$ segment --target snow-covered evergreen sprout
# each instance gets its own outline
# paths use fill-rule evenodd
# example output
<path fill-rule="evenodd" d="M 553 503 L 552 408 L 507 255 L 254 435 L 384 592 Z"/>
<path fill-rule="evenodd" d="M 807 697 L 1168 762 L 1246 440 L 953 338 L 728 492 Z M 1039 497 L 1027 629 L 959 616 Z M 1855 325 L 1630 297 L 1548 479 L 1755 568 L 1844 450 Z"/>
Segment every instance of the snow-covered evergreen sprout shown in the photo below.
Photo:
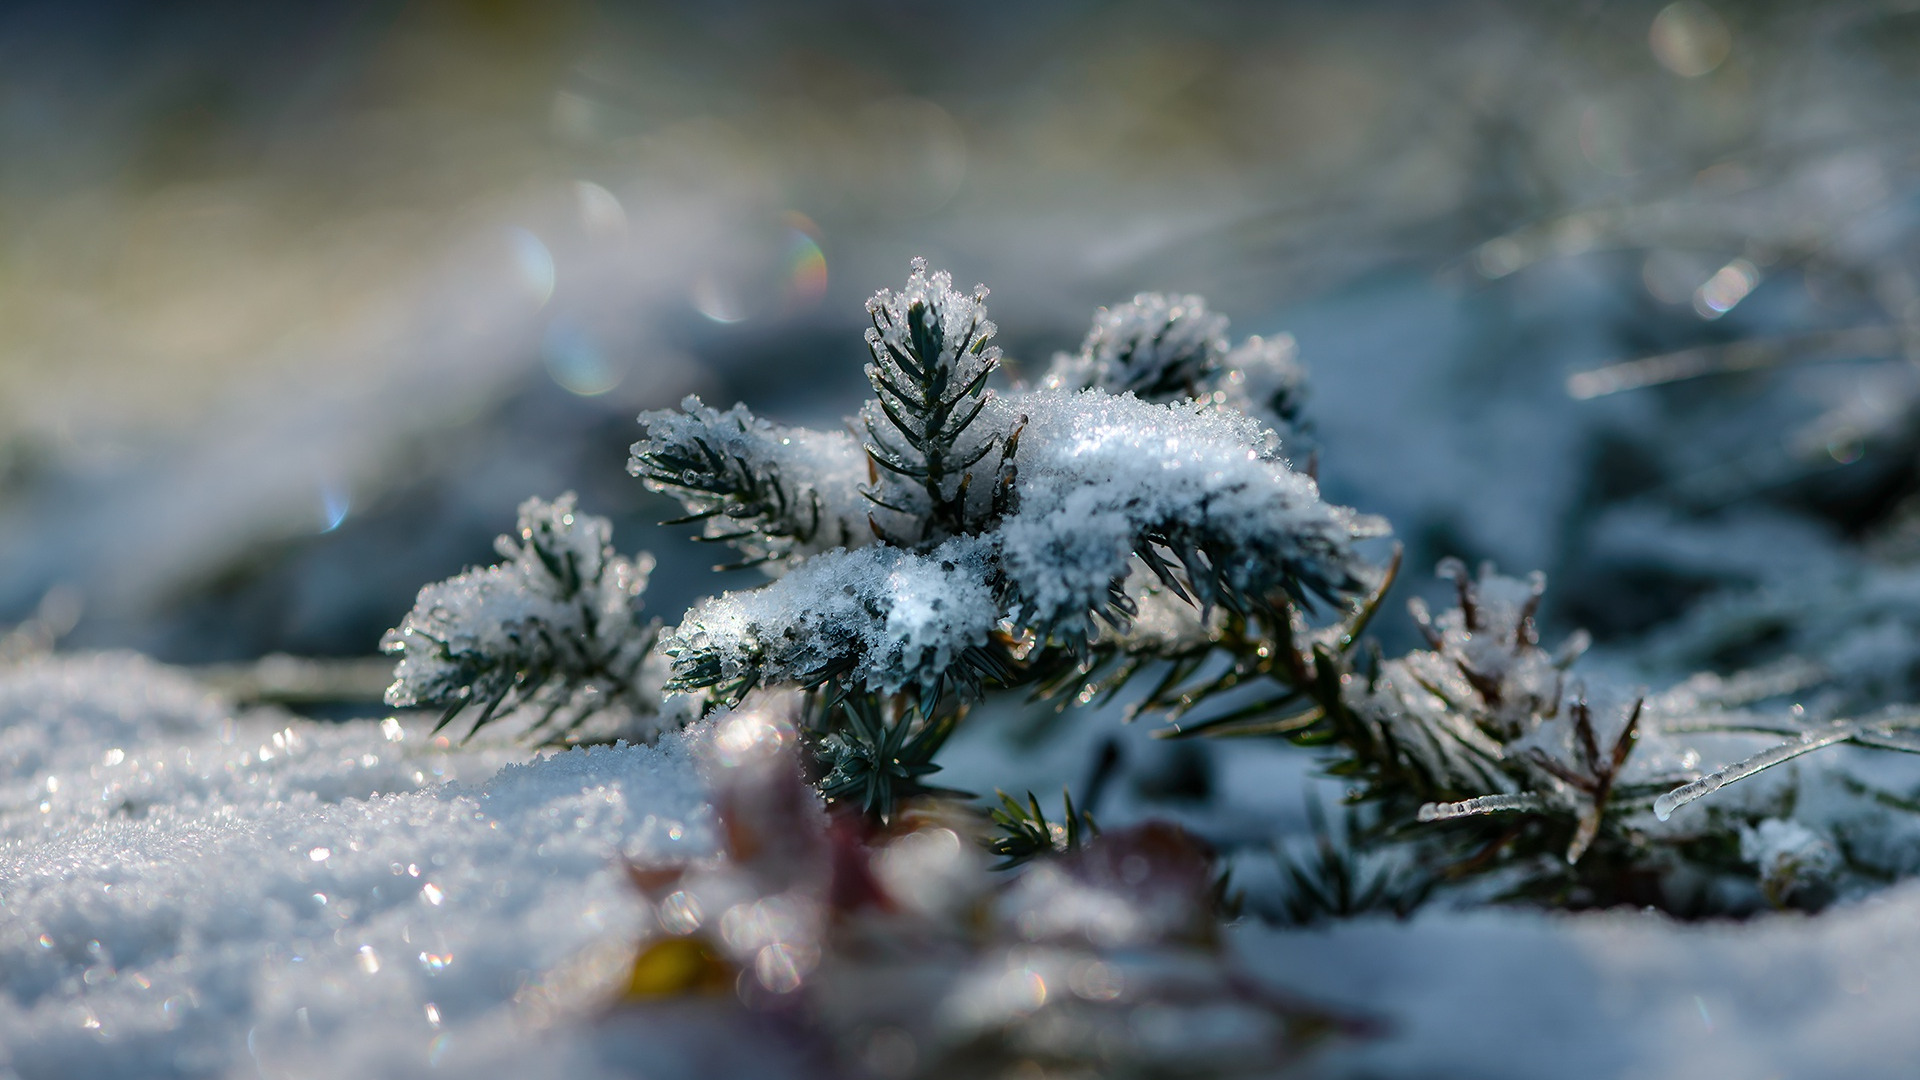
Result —
<path fill-rule="evenodd" d="M 916 259 L 906 286 L 898 292 L 882 289 L 866 305 L 872 324 L 864 336 L 873 360 L 865 369 L 875 395 L 861 411 L 860 421 L 868 437 L 866 448 L 875 471 L 866 492 L 876 509 L 875 532 L 890 542 L 907 546 L 925 546 L 978 530 L 1007 504 L 1010 478 L 1005 468 L 1019 433 L 994 424 L 976 424 L 992 399 L 985 382 L 999 366 L 1001 351 L 989 343 L 998 330 L 986 316 L 984 285 L 965 295 L 955 289 L 947 272 L 928 273 L 924 260 Z"/>
<path fill-rule="evenodd" d="M 1131 393 L 1143 401 L 1166 402 L 1189 400 L 1225 404 L 1271 427 L 1285 439 L 1298 431 L 1306 381 L 1291 336 L 1251 337 L 1234 347 L 1230 342 L 1227 317 L 1210 311 L 1200 296 L 1141 293 L 1128 303 L 1099 310 L 1078 352 L 1056 354 L 1040 384 L 1052 389 L 1099 389 L 1114 394 Z"/>
<path fill-rule="evenodd" d="M 510 711 L 530 711 L 535 717 L 529 731 L 563 737 L 594 714 L 618 710 L 623 733 L 647 737 L 664 725 L 659 688 L 665 672 L 647 660 L 659 630 L 658 621 L 642 622 L 642 595 L 654 560 L 644 553 L 631 560 L 613 552 L 608 520 L 577 512 L 573 493 L 550 502 L 532 498 L 520 506 L 517 532 L 497 538 L 496 548 L 505 561 L 423 587 L 406 619 L 382 638 L 382 650 L 400 657 L 385 700 L 392 706 L 443 709 L 442 728 L 464 710 L 478 709 L 470 733 Z"/>
<path fill-rule="evenodd" d="M 1122 623 L 1138 611 L 1138 586 L 1153 580 L 1192 605 L 1270 611 L 1280 602 L 1334 601 L 1361 591 L 1378 575 L 1357 556 L 1353 542 L 1385 531 L 1378 521 L 1321 501 L 1315 483 L 1280 460 L 1275 436 L 1259 422 L 1209 401 L 1157 404 L 1099 390 L 1046 389 L 997 397 L 983 387 L 996 361 L 980 292 L 967 297 L 917 262 L 905 290 L 875 296 L 868 372 L 876 393 L 863 412 L 875 478 L 869 489 L 881 545 L 815 557 L 766 587 L 698 604 L 662 644 L 674 661 L 676 688 L 716 687 L 730 700 L 754 687 L 786 682 L 815 685 L 831 680 L 888 694 L 919 688 L 930 704 L 946 685 L 1021 681 L 1021 662 L 1008 648 L 1009 631 L 1082 653 L 1101 619 Z M 635 459 L 661 463 L 673 425 L 651 413 Z M 660 474 L 653 481 L 665 490 L 686 492 L 696 484 Z"/>
<path fill-rule="evenodd" d="M 635 444 L 627 469 L 654 489 L 674 495 L 687 505 L 690 514 L 672 523 L 705 522 L 704 540 L 728 542 L 744 553 L 749 565 L 855 545 L 868 539 L 867 505 L 854 480 L 863 465 L 861 448 L 848 434 L 779 427 L 753 416 L 742 404 L 720 413 L 690 395 L 679 410 L 657 410 L 640 416 L 647 438 Z"/>
<path fill-rule="evenodd" d="M 1370 563 L 1360 542 L 1386 534 L 1385 522 L 1323 501 L 1314 478 L 1293 468 L 1303 377 L 1285 336 L 1230 345 L 1225 321 L 1197 297 L 1148 294 L 1099 314 L 1079 353 L 1060 356 L 1038 389 L 990 389 L 1000 358 L 982 287 L 965 294 L 916 259 L 905 286 L 869 301 L 870 396 L 844 433 L 775 426 L 738 406 L 719 412 L 696 399 L 643 415 L 629 470 L 684 504 L 708 540 L 727 542 L 774 575 L 765 585 L 699 601 L 667 632 L 638 616 L 649 560 L 615 556 L 606 521 L 576 513 L 572 497 L 524 505 L 518 535 L 500 539 L 504 562 L 431 586 L 384 646 L 401 657 L 390 702 L 476 712 L 475 729 L 505 712 L 532 712 L 536 731 L 618 708 L 641 735 L 763 689 L 800 688 L 816 791 L 885 822 L 930 787 L 938 753 L 976 699 L 1005 688 L 1083 704 L 1153 674 L 1128 714 L 1162 714 L 1165 735 L 1276 736 L 1323 751 L 1373 811 L 1313 868 L 1291 863 L 1292 916 L 1416 903 L 1435 880 L 1503 871 L 1509 893 L 1568 903 L 1681 903 L 1677 882 L 1744 878 L 1750 897 L 1809 904 L 1828 893 L 1803 880 L 1833 867 L 1808 853 L 1776 858 L 1769 837 L 1836 834 L 1834 822 L 1795 815 L 1793 783 L 1749 786 L 1750 796 L 1670 824 L 1672 810 L 1721 787 L 1836 742 L 1912 750 L 1920 714 L 1896 711 L 1823 724 L 1750 715 L 1742 705 L 1790 690 L 1774 678 L 1696 679 L 1660 694 L 1568 680 L 1584 634 L 1548 653 L 1534 623 L 1546 582 L 1443 561 L 1456 602 L 1438 615 L 1410 604 L 1429 647 L 1389 660 L 1363 638 L 1400 565 Z M 1037 809 L 1003 820 L 1002 857 L 1033 855 L 1059 839 Z M 1378 842 L 1412 846 L 1378 863 L 1396 868 L 1392 889 L 1356 875 Z M 1853 873 L 1856 849 L 1839 845 L 1834 865 Z M 687 704 L 661 715 L 661 693 Z"/>
<path fill-rule="evenodd" d="M 655 488 L 678 496 L 713 538 L 730 540 L 783 573 L 773 583 L 697 603 L 660 644 L 674 671 L 670 690 L 711 692 L 715 701 L 734 702 L 760 686 L 826 687 L 821 746 L 830 774 L 903 744 L 991 688 L 1051 683 L 1062 669 L 1090 659 L 1145 611 L 1177 601 L 1205 625 L 1215 609 L 1266 625 L 1287 624 L 1323 604 L 1342 611 L 1381 578 L 1355 545 L 1386 531 L 1383 522 L 1322 501 L 1314 479 L 1291 468 L 1272 421 L 1236 409 L 1225 387 L 1299 388 L 1288 350 L 1254 341 L 1234 351 L 1199 298 L 1150 299 L 1100 317 L 1078 382 L 1063 377 L 1033 391 L 997 392 L 986 385 L 1000 362 L 982 288 L 966 293 L 916 259 L 903 289 L 879 291 L 868 304 L 871 396 L 858 415 L 867 461 L 854 460 L 845 437 L 772 427 L 738 408 L 720 414 L 691 398 L 680 412 L 648 413 L 630 466 Z M 848 720 L 853 703 L 912 732 Z M 1262 369 L 1252 373 L 1229 366 L 1237 356 Z M 887 709 L 871 709 L 872 698 L 901 699 Z"/>

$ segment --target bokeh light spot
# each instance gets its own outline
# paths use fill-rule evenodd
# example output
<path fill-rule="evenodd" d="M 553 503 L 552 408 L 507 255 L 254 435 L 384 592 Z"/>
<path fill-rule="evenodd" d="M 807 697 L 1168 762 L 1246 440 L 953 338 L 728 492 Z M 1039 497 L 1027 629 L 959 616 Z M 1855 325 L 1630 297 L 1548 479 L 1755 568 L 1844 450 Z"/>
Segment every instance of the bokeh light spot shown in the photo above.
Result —
<path fill-rule="evenodd" d="M 715 273 L 703 272 L 695 277 L 689 292 L 690 304 L 702 315 L 715 323 L 728 324 L 740 322 L 748 318 L 745 306 L 737 291 L 725 283 Z"/>
<path fill-rule="evenodd" d="M 628 217 L 624 207 L 614 194 L 599 184 L 584 180 L 575 182 L 574 187 L 577 206 L 583 228 L 591 237 L 609 239 L 623 239 L 628 228 Z"/>
<path fill-rule="evenodd" d="M 542 361 L 548 373 L 558 385 L 578 396 L 595 396 L 609 392 L 621 382 L 624 372 L 608 361 L 603 349 L 590 333 L 570 320 L 555 319 L 547 328 L 542 338 L 541 349 Z"/>
<path fill-rule="evenodd" d="M 553 295 L 556 279 L 555 264 L 551 253 L 545 243 L 529 230 L 517 226 L 508 228 L 507 234 L 515 267 L 522 282 L 539 306 L 544 306 Z"/>
<path fill-rule="evenodd" d="M 819 302 L 825 295 L 828 283 L 828 270 L 824 253 L 813 235 L 800 228 L 789 228 L 784 281 L 785 306 L 790 310 L 809 307 Z"/>
<path fill-rule="evenodd" d="M 1722 267 L 1695 291 L 1693 301 L 1695 312 L 1705 319 L 1717 319 L 1740 303 L 1760 281 L 1759 269 L 1745 258 L 1736 258 Z"/>
<path fill-rule="evenodd" d="M 1713 10 L 1697 0 L 1679 0 L 1662 9 L 1653 20 L 1649 33 L 1649 43 L 1655 57 L 1663 67 L 1682 77 L 1693 78 L 1708 74 L 1720 66 L 1731 52 L 1732 38 L 1728 27 Z"/>
<path fill-rule="evenodd" d="M 350 493 L 341 485 L 333 483 L 324 483 L 320 486 L 319 497 L 319 523 L 321 533 L 328 533 L 338 529 L 348 516 L 351 506 Z"/>

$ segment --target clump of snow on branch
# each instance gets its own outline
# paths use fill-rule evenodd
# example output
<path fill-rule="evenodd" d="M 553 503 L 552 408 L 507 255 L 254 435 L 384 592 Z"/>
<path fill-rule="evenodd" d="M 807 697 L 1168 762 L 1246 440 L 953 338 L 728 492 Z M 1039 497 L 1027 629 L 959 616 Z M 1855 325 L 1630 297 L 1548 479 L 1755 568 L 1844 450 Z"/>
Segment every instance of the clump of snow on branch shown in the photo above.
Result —
<path fill-rule="evenodd" d="M 642 596 L 653 561 L 646 554 L 630 560 L 613 552 L 609 521 L 577 512 L 572 492 L 552 502 L 532 498 L 521 506 L 516 533 L 499 537 L 495 546 L 505 561 L 422 588 L 412 612 L 382 639 L 382 650 L 400 657 L 385 700 L 393 706 L 444 709 L 442 725 L 468 707 L 479 709 L 474 730 L 506 711 L 525 710 L 533 714 L 532 729 L 567 732 L 597 713 L 617 711 L 625 732 L 646 737 L 685 717 L 680 709 L 662 712 L 658 682 L 645 664 L 659 626 L 641 620 Z"/>
<path fill-rule="evenodd" d="M 1279 461 L 1273 435 L 1245 415 L 1192 403 L 1154 404 L 1094 391 L 1076 393 L 1042 390 L 1011 401 L 1027 420 L 1016 459 L 1020 510 L 1001 528 L 1003 560 L 1028 617 L 1044 627 L 1079 622 L 1107 596 L 1136 553 L 1161 551 L 1184 566 L 1202 604 L 1260 598 L 1282 591 L 1303 602 L 1364 588 L 1369 575 L 1353 546 L 1354 540 L 1385 534 L 1384 522 L 1322 501 L 1315 482 Z"/>
<path fill-rule="evenodd" d="M 704 539 L 727 542 L 742 552 L 750 563 L 773 562 L 867 542 L 872 536 L 867 519 L 871 506 L 858 488 L 865 466 L 863 448 L 848 434 L 778 426 L 753 416 L 742 404 L 722 412 L 704 405 L 697 396 L 687 396 L 679 410 L 656 410 L 639 417 L 646 437 L 633 445 L 628 469 L 652 489 L 676 496 L 687 506 L 690 515 L 680 521 L 704 521 Z"/>
<path fill-rule="evenodd" d="M 930 683 L 958 661 L 967 648 L 981 644 L 1001 614 L 989 580 L 988 545 L 977 539 L 953 539 L 925 556 L 888 545 L 833 552 L 812 559 L 763 588 L 726 594 L 697 604 L 661 642 L 660 651 L 674 660 L 677 687 L 715 686 L 724 697 L 735 698 L 752 687 L 791 681 L 811 685 L 842 674 L 889 693 Z"/>

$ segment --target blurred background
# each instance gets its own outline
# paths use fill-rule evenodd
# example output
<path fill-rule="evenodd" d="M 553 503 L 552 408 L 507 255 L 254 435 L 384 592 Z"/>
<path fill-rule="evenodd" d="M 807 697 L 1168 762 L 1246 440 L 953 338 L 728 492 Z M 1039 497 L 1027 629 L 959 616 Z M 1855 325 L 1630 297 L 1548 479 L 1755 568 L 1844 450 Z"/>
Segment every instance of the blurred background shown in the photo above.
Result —
<path fill-rule="evenodd" d="M 1549 572 L 1552 621 L 1583 626 L 1651 668 L 1748 665 L 1812 632 L 1909 691 L 1920 642 L 1920 580 L 1904 576 L 1920 545 L 1920 258 L 1914 217 L 1920 162 L 1920 6 L 1906 3 L 998 4 L 453 0 L 166 4 L 79 2 L 9 4 L 0 23 L 0 618 L 80 648 L 133 647 L 179 663 L 370 654 L 422 584 L 485 560 L 523 497 L 578 490 L 584 508 L 614 517 L 618 546 L 659 556 L 648 606 L 671 622 L 693 598 L 758 579 L 707 573 L 717 554 L 654 524 L 676 511 L 624 473 L 636 413 L 695 393 L 784 421 L 833 426 L 864 397 L 863 300 L 918 256 L 984 284 L 1015 374 L 1077 344 L 1095 307 L 1148 289 L 1203 293 L 1245 333 L 1292 333 L 1313 379 L 1309 408 L 1321 476 L 1331 497 L 1389 517 L 1410 549 L 1409 596 L 1442 554 Z M 1805 630 L 1816 607 L 1835 628 Z"/>

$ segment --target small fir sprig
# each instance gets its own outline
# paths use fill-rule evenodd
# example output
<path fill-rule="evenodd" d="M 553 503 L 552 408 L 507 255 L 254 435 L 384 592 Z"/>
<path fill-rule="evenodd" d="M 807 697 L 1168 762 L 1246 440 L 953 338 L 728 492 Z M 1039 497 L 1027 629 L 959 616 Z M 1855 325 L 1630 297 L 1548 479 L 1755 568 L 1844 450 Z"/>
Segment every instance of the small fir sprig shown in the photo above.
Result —
<path fill-rule="evenodd" d="M 1139 616 L 1143 574 L 1206 618 L 1216 606 L 1244 617 L 1344 600 L 1367 589 L 1380 575 L 1356 553 L 1355 542 L 1385 531 L 1382 522 L 1321 501 L 1316 484 L 1281 460 L 1272 429 L 1212 399 L 1156 403 L 1104 392 L 1051 389 L 994 397 L 984 385 L 998 362 L 981 298 L 955 292 L 948 277 L 916 262 L 905 288 L 873 297 L 868 373 L 876 392 L 863 414 L 872 469 L 866 489 L 880 544 L 787 560 L 779 581 L 698 604 L 662 642 L 675 670 L 670 690 L 710 690 L 714 701 L 731 702 L 762 686 L 832 686 L 843 694 L 910 694 L 929 716 L 953 688 L 965 697 L 1054 677 L 1062 655 L 1082 661 L 1101 632 L 1120 632 Z M 635 448 L 653 486 L 678 493 L 696 514 L 723 514 L 715 450 L 666 455 L 662 432 L 688 423 L 677 414 L 648 414 L 650 441 Z M 812 456 L 807 483 L 813 491 L 842 490 Z M 737 500 L 742 521 L 776 499 Z M 808 433 L 780 428 L 779 444 L 805 440 Z M 728 437 L 753 426 L 736 418 Z"/>
<path fill-rule="evenodd" d="M 866 694 L 816 704 L 816 718 L 810 739 L 821 774 L 816 786 L 827 803 L 847 802 L 883 824 L 892 821 L 898 807 L 908 799 L 933 794 L 966 797 L 967 793 L 925 784 L 924 778 L 941 770 L 932 760 L 950 736 L 961 715 L 951 710 L 927 717 L 896 699 L 891 703 Z"/>
<path fill-rule="evenodd" d="M 1219 619 L 1195 633 L 1106 642 L 1109 675 L 1096 665 L 1081 682 L 1061 680 L 1059 693 L 1111 691 L 1113 680 L 1156 666 L 1127 649 L 1163 650 L 1164 676 L 1135 706 L 1170 716 L 1165 735 L 1275 736 L 1328 753 L 1327 771 L 1349 783 L 1352 798 L 1371 804 L 1379 827 L 1358 838 L 1360 854 L 1375 846 L 1411 851 L 1420 864 L 1440 867 L 1441 888 L 1482 888 L 1477 881 L 1496 882 L 1499 895 L 1559 905 L 1653 904 L 1686 915 L 1751 909 L 1763 893 L 1747 863 L 1769 872 L 1763 860 L 1743 855 L 1741 836 L 1759 820 L 1792 813 L 1797 788 L 1791 784 L 1677 826 L 1663 823 L 1672 805 L 1836 741 L 1897 744 L 1914 721 L 1902 713 L 1807 730 L 1786 744 L 1675 789 L 1702 755 L 1682 740 L 1701 733 L 1744 738 L 1784 729 L 1732 709 L 1782 691 L 1773 677 L 1698 680 L 1650 699 L 1643 693 L 1613 695 L 1616 705 L 1598 709 L 1566 674 L 1586 644 L 1579 633 L 1555 653 L 1541 648 L 1534 619 L 1546 584 L 1540 575 L 1513 580 L 1484 566 L 1477 577 L 1450 559 L 1439 570 L 1455 584 L 1455 606 L 1435 616 L 1416 600 L 1409 605 L 1430 646 L 1388 661 L 1374 649 L 1353 647 L 1385 588 L 1352 605 L 1348 619 L 1313 631 L 1295 615 L 1284 621 Z M 1834 892 L 1797 881 L 1792 891 L 1767 886 L 1766 898 L 1791 894 L 1795 903 L 1817 903 Z M 1869 876 L 1877 871 L 1848 857 L 1815 869 Z M 1313 907 L 1317 893 L 1295 881 L 1289 893 Z M 1704 889 L 1708 881 L 1728 883 L 1732 890 Z"/>
<path fill-rule="evenodd" d="M 392 706 L 441 709 L 437 731 L 468 710 L 475 714 L 468 736 L 507 713 L 527 711 L 534 717 L 526 732 L 561 740 L 594 715 L 617 710 L 627 722 L 626 733 L 645 737 L 678 718 L 675 709 L 663 716 L 659 685 L 665 672 L 648 668 L 647 660 L 660 628 L 657 621 L 641 621 L 642 596 L 653 561 L 647 554 L 630 560 L 613 552 L 607 519 L 578 513 L 573 493 L 549 502 L 532 498 L 520 507 L 517 532 L 497 538 L 496 547 L 504 561 L 423 588 L 410 614 L 382 638 L 382 650 L 400 657 L 385 700 Z"/>
<path fill-rule="evenodd" d="M 753 416 L 742 404 L 721 413 L 689 395 L 678 410 L 658 410 L 640 416 L 646 437 L 633 445 L 628 470 L 651 488 L 680 498 L 690 513 L 667 524 L 705 522 L 702 540 L 730 543 L 746 557 L 734 569 L 857 544 L 866 540 L 865 507 L 848 479 L 859 467 L 861 447 L 847 434 L 780 427 Z"/>
<path fill-rule="evenodd" d="M 1005 509 L 1008 468 L 1017 443 L 1017 431 L 979 422 L 992 397 L 985 384 L 1000 364 L 1000 349 L 990 344 L 997 328 L 986 316 L 984 285 L 965 295 L 955 289 L 947 272 L 928 273 L 925 260 L 915 259 L 907 285 L 898 292 L 882 289 L 866 305 L 872 324 L 864 336 L 873 360 L 865 369 L 875 395 L 861 415 L 873 470 L 867 494 L 877 509 L 872 529 L 886 541 L 904 546 L 928 546 L 979 530 L 991 516 Z"/>
<path fill-rule="evenodd" d="M 1253 337 L 1231 346 L 1226 316 L 1211 312 L 1199 296 L 1141 293 L 1128 303 L 1099 310 L 1078 352 L 1056 354 L 1040 384 L 1053 389 L 1099 389 L 1112 394 L 1130 393 L 1147 402 L 1194 400 L 1227 406 L 1256 419 L 1275 430 L 1286 444 L 1298 443 L 1305 429 L 1301 413 L 1307 380 L 1291 336 Z"/>
<path fill-rule="evenodd" d="M 1034 793 L 1028 792 L 1025 804 L 1003 791 L 995 791 L 1002 805 L 990 810 L 989 817 L 996 831 L 983 841 L 988 852 L 1003 859 L 995 869 L 1011 869 L 1039 856 L 1076 852 L 1100 832 L 1090 813 L 1075 810 L 1070 790 L 1062 788 L 1063 812 L 1061 822 L 1050 822 Z"/>
<path fill-rule="evenodd" d="M 1212 391 L 1229 352 L 1226 317 L 1209 311 L 1203 298 L 1197 296 L 1142 293 L 1126 304 L 1100 309 L 1077 353 L 1057 353 L 1046 378 L 1048 385 L 1067 388 L 1097 388 L 1113 394 L 1132 393 L 1145 400 L 1159 401 L 1197 398 Z"/>

